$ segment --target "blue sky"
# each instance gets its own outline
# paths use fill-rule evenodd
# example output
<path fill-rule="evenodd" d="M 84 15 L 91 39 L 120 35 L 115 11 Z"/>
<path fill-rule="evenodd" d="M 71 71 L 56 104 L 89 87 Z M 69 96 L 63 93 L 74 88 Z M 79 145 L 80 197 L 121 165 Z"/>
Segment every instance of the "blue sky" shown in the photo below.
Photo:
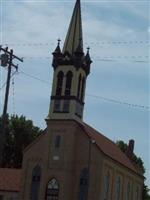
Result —
<path fill-rule="evenodd" d="M 84 36 L 84 48 L 90 46 L 91 55 L 93 62 L 91 68 L 91 73 L 88 78 L 86 92 L 84 120 L 86 122 L 114 141 L 119 140 L 123 140 L 127 143 L 129 139 L 135 139 L 135 152 L 144 159 L 147 172 L 146 176 L 149 181 L 146 182 L 150 185 L 150 174 L 147 173 L 150 171 L 149 120 L 149 116 L 148 109 L 115 103 L 99 98 L 95 98 L 89 95 L 93 95 L 128 103 L 141 105 L 145 106 L 149 106 L 149 65 L 148 61 L 149 49 L 149 36 L 150 32 L 149 23 L 149 15 L 148 11 L 149 5 L 148 1 L 139 0 L 135 1 L 107 1 L 81 1 L 82 5 L 83 32 Z M 66 1 L 27 1 L 1 0 L 1 18 L 0 43 L 14 49 L 15 54 L 24 58 L 24 63 L 18 63 L 20 73 L 14 76 L 15 81 L 14 94 L 12 84 L 10 90 L 9 113 L 22 114 L 33 120 L 34 124 L 42 128 L 45 128 L 45 119 L 48 113 L 53 73 L 51 65 L 52 58 L 51 55 L 56 46 L 58 37 L 62 40 L 61 45 L 62 47 L 65 38 L 74 5 L 74 0 Z M 0 89 L 6 78 L 6 70 L 0 67 Z M 0 112 L 2 113 L 3 100 L 5 88 L 0 90 Z M 38 77 L 41 81 L 31 77 L 30 76 Z"/>

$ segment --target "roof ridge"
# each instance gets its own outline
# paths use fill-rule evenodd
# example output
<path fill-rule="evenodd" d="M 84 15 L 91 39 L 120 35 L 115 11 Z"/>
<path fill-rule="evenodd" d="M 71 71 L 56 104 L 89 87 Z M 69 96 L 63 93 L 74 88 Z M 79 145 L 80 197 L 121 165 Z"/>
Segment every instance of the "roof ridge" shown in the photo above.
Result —
<path fill-rule="evenodd" d="M 48 128 L 45 128 L 38 137 L 27 146 L 23 151 L 23 154 L 25 152 L 29 149 L 30 149 L 33 144 L 34 144 L 46 133 L 47 129 Z"/>
<path fill-rule="evenodd" d="M 96 130 L 96 129 L 84 122 L 84 124 L 90 128 L 90 129 L 94 130 L 96 134 L 100 134 L 101 135 L 112 143 L 116 146 L 115 142 L 110 139 L 103 134 L 99 131 Z"/>

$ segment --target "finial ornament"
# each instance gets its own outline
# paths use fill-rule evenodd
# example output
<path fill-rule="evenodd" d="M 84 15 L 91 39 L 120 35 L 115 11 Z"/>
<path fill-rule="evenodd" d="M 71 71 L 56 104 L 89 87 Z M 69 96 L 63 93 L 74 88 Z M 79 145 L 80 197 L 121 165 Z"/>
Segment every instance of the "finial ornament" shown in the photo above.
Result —
<path fill-rule="evenodd" d="M 90 54 L 89 53 L 90 47 L 87 47 L 87 53 L 85 57 L 87 64 L 89 64 L 89 67 L 92 62 L 91 57 L 90 59 Z"/>
<path fill-rule="evenodd" d="M 58 41 L 58 47 L 60 44 L 61 40 L 60 39 L 56 40 Z"/>
<path fill-rule="evenodd" d="M 89 53 L 90 47 L 87 47 L 87 53 Z"/>

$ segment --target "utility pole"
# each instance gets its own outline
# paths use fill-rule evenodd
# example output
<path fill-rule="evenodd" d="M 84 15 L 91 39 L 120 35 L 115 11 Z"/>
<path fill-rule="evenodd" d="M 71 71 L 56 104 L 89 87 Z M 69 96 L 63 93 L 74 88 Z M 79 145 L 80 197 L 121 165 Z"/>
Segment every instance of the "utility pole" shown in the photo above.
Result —
<path fill-rule="evenodd" d="M 0 52 L 2 51 L 5 53 L 0 56 L 1 61 L 1 65 L 2 67 L 6 67 L 8 66 L 7 78 L 6 85 L 5 95 L 3 111 L 1 124 L 0 131 L 0 167 L 3 167 L 3 158 L 4 148 L 6 132 L 7 122 L 8 118 L 7 111 L 8 106 L 9 90 L 10 86 L 11 72 L 12 67 L 14 67 L 17 71 L 18 69 L 18 65 L 14 65 L 13 63 L 13 59 L 16 59 L 22 62 L 23 62 L 23 59 L 18 57 L 17 56 L 13 54 L 13 50 L 8 51 L 8 47 L 4 48 L 3 49 L 1 45 L 0 48 Z"/>

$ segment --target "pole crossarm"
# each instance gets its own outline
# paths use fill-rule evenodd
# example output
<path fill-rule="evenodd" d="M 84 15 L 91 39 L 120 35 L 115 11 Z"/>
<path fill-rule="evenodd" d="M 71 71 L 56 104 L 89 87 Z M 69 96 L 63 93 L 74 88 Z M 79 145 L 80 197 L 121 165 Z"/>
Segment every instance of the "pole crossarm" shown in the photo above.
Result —
<path fill-rule="evenodd" d="M 1 44 L 0 46 L 0 51 L 2 51 L 8 54 L 9 55 L 12 53 L 8 51 L 8 47 L 4 48 L 3 49 Z M 23 58 L 19 58 L 18 56 L 14 55 L 12 55 L 12 59 L 14 59 L 14 58 L 20 61 L 21 62 L 23 62 Z"/>

